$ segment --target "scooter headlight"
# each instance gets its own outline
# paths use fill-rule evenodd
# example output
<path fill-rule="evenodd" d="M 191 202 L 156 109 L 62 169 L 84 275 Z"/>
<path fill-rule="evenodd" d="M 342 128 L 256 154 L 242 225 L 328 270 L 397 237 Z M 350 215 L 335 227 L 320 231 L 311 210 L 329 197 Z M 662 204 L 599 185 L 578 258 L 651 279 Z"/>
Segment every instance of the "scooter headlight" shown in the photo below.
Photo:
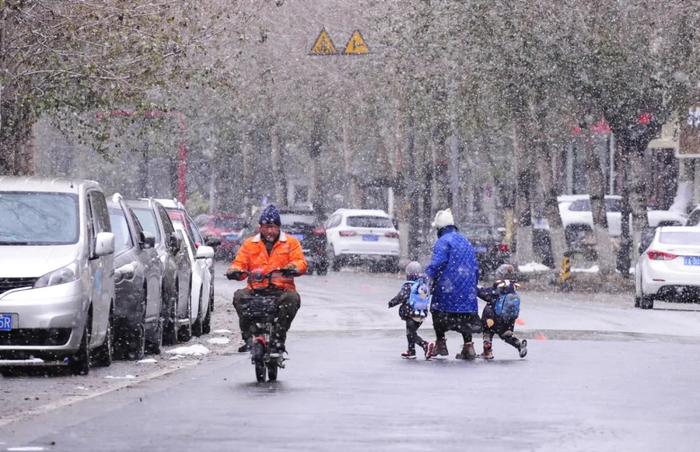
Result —
<path fill-rule="evenodd" d="M 77 262 L 73 262 L 66 266 L 50 272 L 40 277 L 34 284 L 34 288 L 40 288 L 58 285 L 68 283 L 78 279 L 78 267 Z"/>

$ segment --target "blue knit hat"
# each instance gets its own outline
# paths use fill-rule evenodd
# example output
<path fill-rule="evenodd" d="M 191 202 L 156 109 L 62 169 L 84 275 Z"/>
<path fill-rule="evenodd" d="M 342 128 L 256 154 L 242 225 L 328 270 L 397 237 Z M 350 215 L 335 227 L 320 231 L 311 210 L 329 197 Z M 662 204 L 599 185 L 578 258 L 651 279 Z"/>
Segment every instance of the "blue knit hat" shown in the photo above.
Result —
<path fill-rule="evenodd" d="M 274 205 L 270 204 L 262 212 L 259 221 L 259 225 L 270 225 L 275 224 L 273 225 L 281 226 L 281 222 L 280 215 L 278 209 Z"/>

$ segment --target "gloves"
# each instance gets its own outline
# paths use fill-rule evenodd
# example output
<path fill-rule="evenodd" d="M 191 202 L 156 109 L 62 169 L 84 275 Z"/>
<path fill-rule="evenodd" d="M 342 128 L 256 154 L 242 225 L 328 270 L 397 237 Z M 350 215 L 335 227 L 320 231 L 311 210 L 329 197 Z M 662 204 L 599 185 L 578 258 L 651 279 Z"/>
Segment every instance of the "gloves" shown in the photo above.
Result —
<path fill-rule="evenodd" d="M 227 279 L 232 280 L 238 280 L 238 281 L 242 280 L 246 278 L 246 273 L 240 270 L 234 269 L 230 269 L 226 271 L 225 275 Z"/>

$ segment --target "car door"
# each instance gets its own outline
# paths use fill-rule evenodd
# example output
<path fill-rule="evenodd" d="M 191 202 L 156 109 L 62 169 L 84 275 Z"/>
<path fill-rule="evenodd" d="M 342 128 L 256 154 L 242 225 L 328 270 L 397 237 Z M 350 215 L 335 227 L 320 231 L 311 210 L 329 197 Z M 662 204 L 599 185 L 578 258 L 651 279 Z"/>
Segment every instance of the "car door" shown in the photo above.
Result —
<path fill-rule="evenodd" d="M 161 305 L 161 294 L 163 270 L 163 266 L 155 248 L 145 243 L 144 238 L 144 229 L 137 217 L 129 207 L 123 204 L 133 228 L 134 237 L 138 244 L 138 257 L 144 268 L 144 275 L 146 283 L 146 322 L 151 323 L 160 317 Z M 156 236 L 156 240 L 160 239 Z"/>
<path fill-rule="evenodd" d="M 88 264 L 90 276 L 90 297 L 93 307 L 93 321 L 91 338 L 93 344 L 101 344 L 104 340 L 108 325 L 110 304 L 114 296 L 113 265 L 113 254 L 98 257 L 94 255 L 96 235 L 101 232 L 111 232 L 111 225 L 105 199 L 102 192 L 96 189 L 88 191 L 86 196 L 87 206 L 87 220 L 89 243 L 89 255 Z"/>

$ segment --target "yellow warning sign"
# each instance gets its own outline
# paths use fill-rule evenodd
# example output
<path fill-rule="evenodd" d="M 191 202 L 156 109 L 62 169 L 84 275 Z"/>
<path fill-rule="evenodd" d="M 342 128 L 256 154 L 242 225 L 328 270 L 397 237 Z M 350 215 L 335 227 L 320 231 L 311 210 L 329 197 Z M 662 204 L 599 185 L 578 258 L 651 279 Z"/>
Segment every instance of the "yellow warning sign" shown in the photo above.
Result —
<path fill-rule="evenodd" d="M 359 31 L 355 30 L 353 33 L 345 47 L 344 54 L 349 55 L 361 55 L 368 54 L 369 50 L 368 46 Z"/>
<path fill-rule="evenodd" d="M 314 43 L 311 49 L 310 53 L 313 55 L 335 55 L 338 53 L 330 37 L 324 28 Z"/>

